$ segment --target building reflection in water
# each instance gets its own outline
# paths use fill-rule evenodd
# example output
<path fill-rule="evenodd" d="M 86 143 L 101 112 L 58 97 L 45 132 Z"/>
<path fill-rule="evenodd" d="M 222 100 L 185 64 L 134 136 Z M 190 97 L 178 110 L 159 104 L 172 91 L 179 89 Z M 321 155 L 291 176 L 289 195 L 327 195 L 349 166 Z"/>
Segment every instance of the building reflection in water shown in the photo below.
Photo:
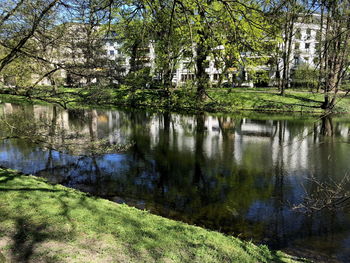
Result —
<path fill-rule="evenodd" d="M 305 195 L 317 190 L 315 184 L 307 178 L 315 177 L 322 181 L 330 180 L 339 181 L 349 172 L 348 157 L 350 150 L 349 137 L 350 119 L 334 120 L 329 117 L 318 120 L 314 118 L 267 116 L 248 118 L 240 115 L 218 116 L 204 114 L 184 115 L 169 113 L 155 114 L 136 110 L 122 111 L 76 110 L 66 111 L 53 106 L 21 106 L 6 103 L 1 106 L 0 116 L 24 112 L 34 120 L 48 123 L 46 133 L 63 135 L 54 137 L 56 146 L 72 134 L 79 134 L 81 142 L 107 139 L 110 144 L 135 142 L 134 146 L 126 152 L 110 154 L 71 155 L 48 149 L 44 151 L 40 146 L 19 140 L 7 140 L 0 143 L 0 165 L 6 166 L 47 178 L 52 182 L 59 183 L 119 202 L 124 202 L 169 217 L 268 244 L 275 248 L 294 246 L 304 247 L 346 258 L 350 256 L 347 246 L 350 235 L 349 228 L 350 220 L 348 211 L 329 212 L 325 211 L 309 216 L 294 212 L 290 206 L 300 203 Z"/>

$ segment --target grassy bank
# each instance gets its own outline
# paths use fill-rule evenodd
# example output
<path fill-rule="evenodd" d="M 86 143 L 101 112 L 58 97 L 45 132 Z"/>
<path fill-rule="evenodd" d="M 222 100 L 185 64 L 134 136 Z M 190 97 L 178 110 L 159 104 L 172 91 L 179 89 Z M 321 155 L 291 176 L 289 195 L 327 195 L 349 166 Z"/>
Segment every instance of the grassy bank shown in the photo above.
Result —
<path fill-rule="evenodd" d="M 297 262 L 281 252 L 273 252 L 262 246 L 256 246 L 251 243 L 242 241 L 197 227 L 159 217 L 124 205 L 119 205 L 106 200 L 91 197 L 83 193 L 58 185 L 52 185 L 39 178 L 23 175 L 14 171 L 0 169 L 0 254 L 0 260 L 5 257 L 10 262 L 202 262 Z"/>
<path fill-rule="evenodd" d="M 229 113 L 243 111 L 276 112 L 291 112 L 314 113 L 319 114 L 325 112 L 321 108 L 324 98 L 324 94 L 297 90 L 287 90 L 285 96 L 280 96 L 278 89 L 266 88 L 214 88 L 206 90 L 207 95 L 205 100 L 201 102 L 196 101 L 196 91 L 193 89 L 177 89 L 172 91 L 168 94 L 164 94 L 164 90 L 138 90 L 133 93 L 128 89 L 121 89 L 101 91 L 100 95 L 93 98 L 108 98 L 105 102 L 117 105 L 133 105 L 143 107 L 169 108 L 176 111 L 195 111 L 197 110 L 211 112 L 224 112 Z M 334 112 L 339 113 L 346 113 L 350 112 L 350 98 L 343 93 L 338 95 L 338 98 Z"/>
<path fill-rule="evenodd" d="M 228 109 L 232 109 L 258 111 L 289 112 L 316 113 L 321 113 L 324 111 L 320 107 L 324 99 L 324 95 L 320 93 L 316 93 L 294 90 L 287 90 L 285 96 L 281 96 L 276 89 L 257 89 L 245 90 L 241 89 L 233 90 L 228 90 L 220 89 L 218 90 L 211 90 L 208 92 L 213 101 L 216 101 L 217 105 L 222 105 Z M 334 112 L 350 112 L 350 97 L 344 97 L 344 94 L 340 94 Z"/>
<path fill-rule="evenodd" d="M 315 93 L 299 90 L 287 90 L 285 96 L 280 96 L 278 90 L 270 88 L 213 88 L 207 90 L 207 99 L 199 103 L 196 99 L 196 93 L 194 89 L 177 89 L 169 91 L 169 93 L 162 89 L 132 89 L 124 87 L 118 88 L 84 87 L 82 88 L 62 88 L 52 93 L 48 87 L 42 87 L 31 92 L 28 101 L 28 92 L 17 90 L 15 95 L 9 95 L 14 93 L 14 91 L 8 90 L 1 90 L 0 101 L 11 101 L 15 100 L 22 103 L 33 101 L 37 103 L 45 102 L 56 103 L 68 108 L 95 107 L 128 106 L 160 110 L 166 109 L 178 112 L 184 111 L 189 112 L 201 111 L 214 112 L 224 112 L 229 113 L 243 111 L 276 112 L 296 112 L 321 114 L 323 111 L 320 107 L 324 99 L 324 95 L 320 93 Z M 334 112 L 339 113 L 350 113 L 350 97 L 343 92 L 339 96 Z"/>

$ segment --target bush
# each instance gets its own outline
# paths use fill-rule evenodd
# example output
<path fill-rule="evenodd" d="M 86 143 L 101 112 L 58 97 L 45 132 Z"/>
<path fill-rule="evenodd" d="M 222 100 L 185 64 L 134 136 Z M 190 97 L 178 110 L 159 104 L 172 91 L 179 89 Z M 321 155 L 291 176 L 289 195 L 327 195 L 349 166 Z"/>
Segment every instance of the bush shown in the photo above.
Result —
<path fill-rule="evenodd" d="M 250 77 L 253 82 L 255 87 L 265 87 L 269 86 L 270 77 L 269 75 L 269 71 L 265 70 L 256 70 L 258 71 L 250 72 Z"/>
<path fill-rule="evenodd" d="M 317 88 L 318 80 L 318 71 L 314 68 L 312 67 L 308 64 L 300 64 L 292 73 L 292 86 L 296 88 L 306 88 L 310 90 Z"/>
<path fill-rule="evenodd" d="M 127 76 L 125 80 L 125 84 L 135 89 L 140 89 L 149 88 L 150 85 L 152 81 L 152 79 L 149 66 L 134 72 L 130 72 Z"/>

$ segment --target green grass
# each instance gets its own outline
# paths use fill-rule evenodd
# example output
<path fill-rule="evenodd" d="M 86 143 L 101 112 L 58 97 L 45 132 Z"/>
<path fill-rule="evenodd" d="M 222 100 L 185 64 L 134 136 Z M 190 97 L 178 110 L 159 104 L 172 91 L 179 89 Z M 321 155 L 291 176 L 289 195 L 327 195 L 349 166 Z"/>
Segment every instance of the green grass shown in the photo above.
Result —
<path fill-rule="evenodd" d="M 93 107 L 97 108 L 118 106 L 116 107 L 127 106 L 157 110 L 167 109 L 178 112 L 192 112 L 201 111 L 230 113 L 244 111 L 271 112 L 292 112 L 314 114 L 321 114 L 325 111 L 320 107 L 324 99 L 324 95 L 320 93 L 314 93 L 303 90 L 287 90 L 285 96 L 280 96 L 278 90 L 271 88 L 235 88 L 231 89 L 223 88 L 213 88 L 207 90 L 207 99 L 202 102 L 197 102 L 195 89 L 187 88 L 180 88 L 172 90 L 169 95 L 162 89 L 132 89 L 128 87 L 115 88 L 115 89 L 97 86 L 93 87 L 71 88 L 61 88 L 57 90 L 55 94 L 51 94 L 50 88 L 41 87 L 31 92 L 31 97 L 35 103 L 41 103 L 44 101 L 51 103 L 56 103 L 69 108 L 80 108 Z M 339 94 L 336 106 L 333 111 L 336 113 L 350 113 L 350 96 L 344 97 L 344 92 Z M 25 97 L 26 93 L 23 91 L 16 94 L 17 96 L 6 94 L 0 95 L 0 101 L 9 101 L 13 102 L 26 103 L 31 102 Z"/>
<path fill-rule="evenodd" d="M 41 179 L 31 176 L 26 176 L 15 171 L 0 169 L 0 261 L 5 258 L 10 262 L 192 262 L 297 262 L 296 260 L 280 252 L 273 252 L 264 246 L 260 246 L 218 233 L 153 215 L 147 212 L 101 199 L 92 197 L 78 191 L 58 185 L 52 185 Z"/>
<path fill-rule="evenodd" d="M 108 102 L 114 104 L 134 105 L 149 108 L 164 108 L 168 107 L 172 110 L 179 111 L 193 111 L 224 112 L 228 113 L 244 111 L 271 112 L 291 112 L 320 114 L 325 111 L 320 107 L 324 100 L 324 94 L 320 93 L 315 93 L 299 90 L 287 90 L 285 96 L 280 96 L 278 89 L 268 88 L 235 88 L 231 89 L 223 88 L 213 88 L 207 90 L 207 99 L 202 102 L 196 102 L 196 93 L 194 89 L 187 89 L 176 89 L 171 92 L 170 98 L 170 102 L 164 98 L 164 93 L 159 90 L 138 90 L 132 94 L 129 89 L 112 90 L 104 97 L 109 97 Z M 350 113 L 350 96 L 344 97 L 344 93 L 340 93 L 335 107 L 333 111 L 336 113 Z"/>
<path fill-rule="evenodd" d="M 293 90 L 287 90 L 285 96 L 281 96 L 276 89 L 236 89 L 232 90 L 224 89 L 212 89 L 208 91 L 208 93 L 215 103 L 215 105 L 220 106 L 226 111 L 244 110 L 257 111 L 293 112 L 316 113 L 322 113 L 323 111 L 320 107 L 324 99 L 324 95 L 320 93 L 315 93 Z M 348 96 L 342 99 L 342 95 L 340 95 L 336 106 L 334 110 L 336 112 L 350 112 L 350 99 Z"/>

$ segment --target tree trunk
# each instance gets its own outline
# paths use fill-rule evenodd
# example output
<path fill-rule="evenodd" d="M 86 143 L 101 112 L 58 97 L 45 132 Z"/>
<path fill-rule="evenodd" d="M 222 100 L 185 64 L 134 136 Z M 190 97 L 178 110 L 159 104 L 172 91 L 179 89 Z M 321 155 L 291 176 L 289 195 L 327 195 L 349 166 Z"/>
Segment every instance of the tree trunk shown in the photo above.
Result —
<path fill-rule="evenodd" d="M 197 48 L 197 53 L 196 62 L 197 70 L 196 74 L 197 84 L 197 97 L 201 100 L 203 99 L 205 95 L 205 91 L 207 84 L 209 80 L 207 75 L 205 71 L 205 65 L 207 54 L 206 49 L 204 46 L 200 45 Z"/>
<path fill-rule="evenodd" d="M 205 70 L 207 65 L 207 57 L 209 53 L 209 51 L 206 42 L 207 41 L 209 37 L 206 28 L 202 28 L 202 29 L 198 31 L 200 38 L 199 42 L 197 43 L 196 52 L 196 69 L 197 91 L 197 98 L 202 101 L 205 97 L 205 91 L 209 81 L 208 75 L 207 75 Z M 205 24 L 205 12 L 201 10 L 199 13 L 201 22 Z"/>
<path fill-rule="evenodd" d="M 332 136 L 333 134 L 333 125 L 332 118 L 329 116 L 324 116 L 322 119 L 321 132 L 320 130 L 321 135 L 326 136 Z"/>
<path fill-rule="evenodd" d="M 280 95 L 284 96 L 285 94 L 285 89 L 288 88 L 289 84 L 290 72 L 290 59 L 292 48 L 292 42 L 294 34 L 294 31 L 295 16 L 292 12 L 292 14 L 290 14 L 290 19 L 287 20 L 285 27 L 285 37 L 284 46 L 283 59 L 283 63 L 282 80 L 280 90 Z"/>

